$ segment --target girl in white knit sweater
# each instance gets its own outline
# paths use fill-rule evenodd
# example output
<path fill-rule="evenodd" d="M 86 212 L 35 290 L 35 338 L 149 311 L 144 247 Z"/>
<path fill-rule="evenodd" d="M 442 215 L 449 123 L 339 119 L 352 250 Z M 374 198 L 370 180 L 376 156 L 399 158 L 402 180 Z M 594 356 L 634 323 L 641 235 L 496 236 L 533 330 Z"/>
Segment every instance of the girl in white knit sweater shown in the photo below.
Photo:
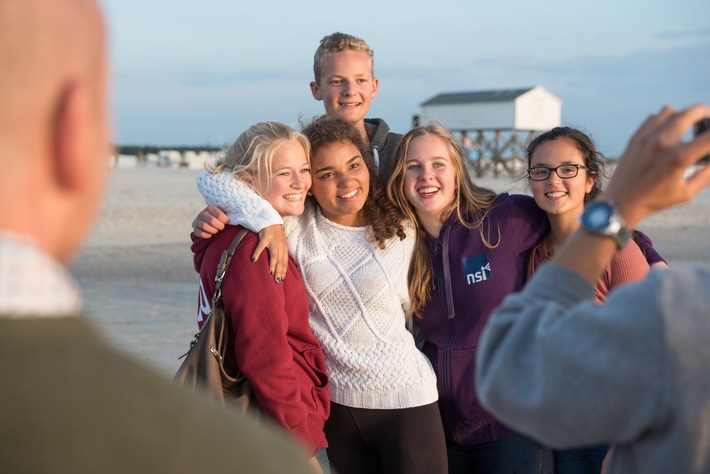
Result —
<path fill-rule="evenodd" d="M 409 302 L 407 278 L 414 242 L 413 229 L 386 197 L 376 181 L 369 179 L 375 165 L 355 129 L 345 121 L 322 118 L 315 121 L 303 130 L 312 145 L 312 198 L 302 216 L 286 219 L 283 223 L 289 249 L 303 274 L 309 299 L 311 328 L 323 346 L 331 384 L 331 414 L 325 426 L 329 458 L 338 473 L 446 473 L 447 463 L 443 430 L 437 404 L 436 380 L 431 364 L 417 348 L 405 325 Z M 204 172 L 198 176 L 198 186 L 208 202 L 224 211 L 233 225 L 239 224 L 256 231 L 282 222 L 280 216 L 258 195 L 228 174 L 211 174 Z M 195 223 L 196 233 L 205 238 L 208 227 L 220 228 L 225 223 L 217 209 L 210 207 L 201 213 Z M 281 233 L 280 227 L 269 227 L 270 239 L 274 239 L 274 231 Z"/>

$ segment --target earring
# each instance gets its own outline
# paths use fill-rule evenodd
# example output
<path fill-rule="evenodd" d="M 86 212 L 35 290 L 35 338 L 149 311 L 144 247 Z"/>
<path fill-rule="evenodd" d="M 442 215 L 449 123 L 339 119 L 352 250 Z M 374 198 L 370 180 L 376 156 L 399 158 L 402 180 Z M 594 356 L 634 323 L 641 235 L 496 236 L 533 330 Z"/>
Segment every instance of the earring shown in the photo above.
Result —
<path fill-rule="evenodd" d="M 307 194 L 307 196 L 313 196 L 313 193 L 310 191 L 308 191 Z"/>

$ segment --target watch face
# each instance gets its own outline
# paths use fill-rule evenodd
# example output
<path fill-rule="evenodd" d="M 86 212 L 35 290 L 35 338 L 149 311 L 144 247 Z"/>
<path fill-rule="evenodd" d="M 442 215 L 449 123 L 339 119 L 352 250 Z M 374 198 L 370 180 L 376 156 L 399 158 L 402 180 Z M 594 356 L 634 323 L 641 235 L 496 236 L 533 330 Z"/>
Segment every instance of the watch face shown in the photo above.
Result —
<path fill-rule="evenodd" d="M 583 228 L 593 233 L 611 238 L 615 240 L 619 249 L 623 249 L 629 239 L 631 233 L 626 226 L 622 218 L 616 211 L 612 203 L 605 201 L 593 201 L 587 205 L 583 212 L 580 220 Z"/>
<path fill-rule="evenodd" d="M 608 226 L 612 210 L 611 207 L 602 202 L 593 202 L 584 214 L 586 227 L 590 229 L 603 229 Z"/>

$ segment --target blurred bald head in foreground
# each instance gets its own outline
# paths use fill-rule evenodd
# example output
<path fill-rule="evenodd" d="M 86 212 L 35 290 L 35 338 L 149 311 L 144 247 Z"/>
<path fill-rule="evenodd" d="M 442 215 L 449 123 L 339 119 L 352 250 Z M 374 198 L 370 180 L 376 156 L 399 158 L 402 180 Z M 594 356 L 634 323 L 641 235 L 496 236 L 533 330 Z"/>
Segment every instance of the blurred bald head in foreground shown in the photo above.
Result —
<path fill-rule="evenodd" d="M 45 473 L 196 473 L 200 472 L 311 473 L 306 454 L 284 435 L 240 417 L 199 394 L 186 391 L 108 345 L 81 314 L 81 301 L 77 287 L 64 265 L 79 246 L 96 211 L 106 181 L 109 140 L 106 97 L 107 67 L 104 24 L 98 7 L 94 0 L 0 0 L 0 291 L 0 472 Z"/>
<path fill-rule="evenodd" d="M 97 3 L 92 0 L 1 0 L 0 5 L 0 64 L 4 65 L 0 78 L 0 198 L 0 230 L 10 230 L 32 237 L 40 249 L 63 262 L 71 256 L 84 237 L 98 205 L 106 179 L 109 142 L 107 100 L 107 65 L 104 24 Z"/>

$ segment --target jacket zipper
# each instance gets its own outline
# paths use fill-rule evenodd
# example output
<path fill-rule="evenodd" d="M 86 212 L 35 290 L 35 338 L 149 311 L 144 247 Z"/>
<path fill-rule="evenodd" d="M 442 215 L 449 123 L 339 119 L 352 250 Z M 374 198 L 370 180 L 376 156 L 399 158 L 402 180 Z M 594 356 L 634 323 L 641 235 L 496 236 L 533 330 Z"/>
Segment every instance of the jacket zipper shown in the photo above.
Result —
<path fill-rule="evenodd" d="M 449 350 L 454 338 L 454 327 L 453 320 L 455 316 L 451 283 L 449 256 L 449 238 L 451 227 L 446 227 L 442 240 L 442 249 L 441 256 L 446 299 L 443 303 L 444 308 L 446 312 L 448 325 L 448 333 L 443 348 L 443 385 L 447 402 L 447 408 L 446 418 L 450 418 L 454 412 L 454 402 L 451 394 L 449 373 L 450 359 Z M 450 422 L 445 424 L 445 429 L 447 432 L 447 438 L 455 442 L 453 424 Z"/>

